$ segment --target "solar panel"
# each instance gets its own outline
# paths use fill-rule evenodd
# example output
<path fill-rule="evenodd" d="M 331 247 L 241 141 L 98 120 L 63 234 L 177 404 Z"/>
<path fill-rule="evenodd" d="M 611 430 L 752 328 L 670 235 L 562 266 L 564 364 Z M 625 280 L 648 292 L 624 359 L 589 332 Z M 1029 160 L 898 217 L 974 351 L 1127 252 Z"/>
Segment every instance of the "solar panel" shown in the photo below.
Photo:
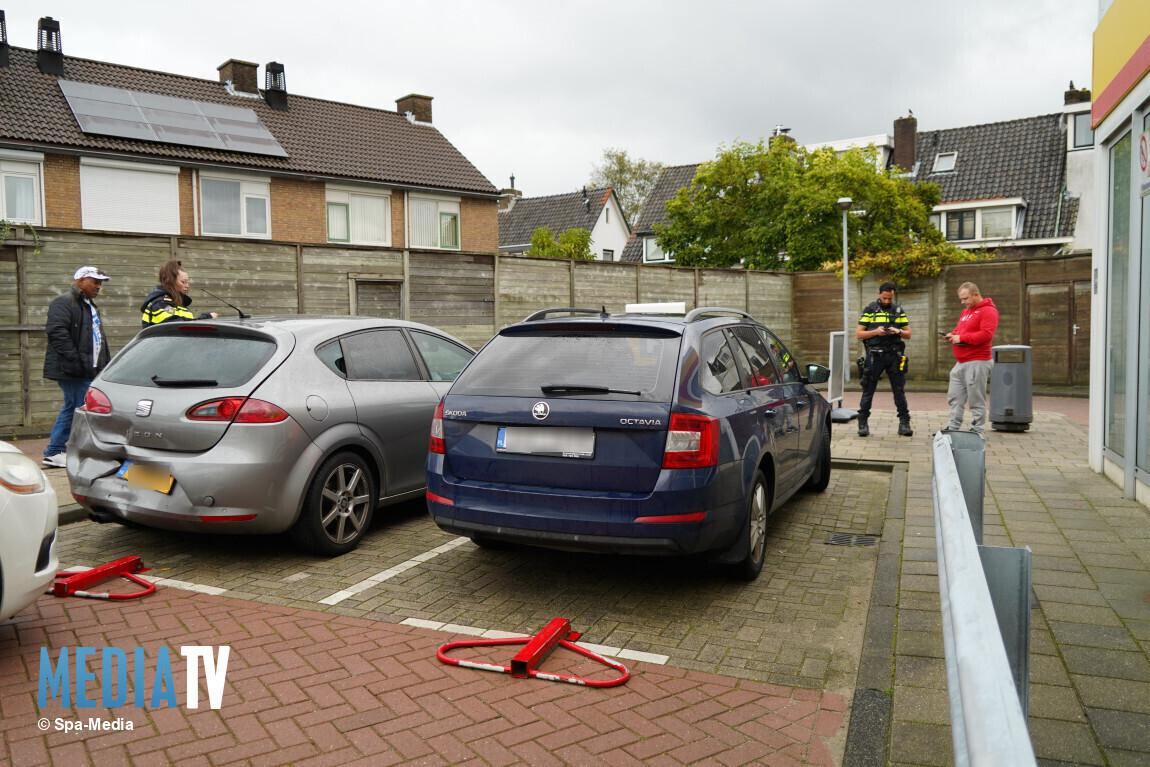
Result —
<path fill-rule="evenodd" d="M 199 101 L 59 79 L 59 85 L 82 131 L 87 133 L 255 154 L 288 157 L 286 153 L 252 109 Z"/>

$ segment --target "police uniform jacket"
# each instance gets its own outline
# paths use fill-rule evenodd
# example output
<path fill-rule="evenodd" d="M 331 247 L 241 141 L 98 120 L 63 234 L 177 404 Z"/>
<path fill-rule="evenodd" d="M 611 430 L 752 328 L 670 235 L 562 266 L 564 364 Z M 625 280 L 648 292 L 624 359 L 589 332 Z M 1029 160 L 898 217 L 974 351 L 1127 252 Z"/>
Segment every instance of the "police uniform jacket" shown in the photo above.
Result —
<path fill-rule="evenodd" d="M 182 303 L 178 306 L 173 302 L 169 293 L 161 286 L 157 286 L 145 299 L 141 306 L 142 316 L 142 326 L 147 327 L 170 320 L 179 321 L 186 321 L 198 319 L 207 319 L 211 317 L 210 312 L 194 316 L 188 308 L 193 301 L 188 295 L 180 293 Z"/>
<path fill-rule="evenodd" d="M 900 305 L 892 303 L 889 308 L 884 308 L 877 300 L 865 307 L 859 321 L 859 326 L 868 331 L 883 327 L 895 327 L 901 330 L 909 325 L 909 320 Z M 892 335 L 887 336 L 881 335 L 865 339 L 864 343 L 868 350 L 895 351 L 902 353 L 905 348 L 905 343 L 901 336 Z"/>

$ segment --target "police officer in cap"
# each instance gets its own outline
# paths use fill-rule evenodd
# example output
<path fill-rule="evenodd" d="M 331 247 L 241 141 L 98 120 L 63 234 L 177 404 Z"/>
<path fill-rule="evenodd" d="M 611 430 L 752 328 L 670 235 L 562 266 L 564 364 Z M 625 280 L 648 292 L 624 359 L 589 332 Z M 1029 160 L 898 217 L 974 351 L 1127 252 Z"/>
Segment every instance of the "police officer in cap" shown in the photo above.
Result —
<path fill-rule="evenodd" d="M 866 353 L 861 376 L 862 393 L 858 413 L 858 434 L 864 437 L 870 435 L 868 421 L 873 397 L 878 381 L 885 371 L 889 379 L 899 420 L 898 435 L 912 436 L 909 411 L 904 389 L 906 368 L 905 341 L 911 337 L 910 323 L 901 306 L 894 304 L 896 286 L 890 282 L 884 282 L 879 286 L 878 299 L 864 308 L 856 330 L 856 338 L 864 342 Z"/>

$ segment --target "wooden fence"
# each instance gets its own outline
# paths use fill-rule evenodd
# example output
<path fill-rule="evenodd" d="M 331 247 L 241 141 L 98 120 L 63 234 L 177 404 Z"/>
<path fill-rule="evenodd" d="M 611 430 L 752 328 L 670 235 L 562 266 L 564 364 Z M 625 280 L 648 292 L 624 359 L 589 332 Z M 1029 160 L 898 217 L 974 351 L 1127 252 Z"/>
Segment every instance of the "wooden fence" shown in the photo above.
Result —
<path fill-rule="evenodd" d="M 60 396 L 55 383 L 42 378 L 45 339 L 43 328 L 49 301 L 69 288 L 72 273 L 80 266 L 94 263 L 111 276 L 98 298 L 113 351 L 123 347 L 140 328 L 140 302 L 155 285 L 157 268 L 170 256 L 182 259 L 192 281 L 193 312 L 216 311 L 226 317 L 232 310 L 196 289 L 204 288 L 253 315 L 285 314 L 362 315 L 400 317 L 434 325 L 477 347 L 502 328 L 540 309 L 565 306 L 601 307 L 616 313 L 633 301 L 683 301 L 689 309 L 706 305 L 743 309 L 772 328 L 801 360 L 826 363 L 829 333 L 842 326 L 842 282 L 834 274 L 766 272 L 531 258 L 470 253 L 429 252 L 190 237 L 165 237 L 39 229 L 39 243 L 13 238 L 0 247 L 0 437 L 47 431 L 59 410 Z M 1027 312 L 1033 285 L 1080 284 L 1089 277 L 1089 255 L 1036 261 L 1007 261 L 950 267 L 938 279 L 918 280 L 900 290 L 899 299 L 911 320 L 913 335 L 908 347 L 911 379 L 945 379 L 952 362 L 949 350 L 937 340 L 936 329 L 950 330 L 961 308 L 955 296 L 959 284 L 968 279 L 981 283 L 984 294 L 994 298 L 1003 316 L 997 343 L 1024 343 L 1036 327 L 1048 327 L 1048 322 L 1031 323 Z M 851 318 L 878 293 L 874 279 L 851 282 Z M 1046 311 L 1052 304 L 1047 292 L 1041 293 Z"/>

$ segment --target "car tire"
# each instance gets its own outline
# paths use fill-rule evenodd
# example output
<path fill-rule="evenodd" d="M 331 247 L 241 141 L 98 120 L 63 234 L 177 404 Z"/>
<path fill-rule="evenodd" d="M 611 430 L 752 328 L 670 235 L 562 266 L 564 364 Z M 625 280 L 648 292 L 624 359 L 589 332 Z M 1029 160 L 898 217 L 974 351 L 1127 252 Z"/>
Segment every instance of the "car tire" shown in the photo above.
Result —
<path fill-rule="evenodd" d="M 747 500 L 747 508 L 746 521 L 740 548 L 745 546 L 746 554 L 742 560 L 732 565 L 732 573 L 740 579 L 751 581 L 758 577 L 763 566 L 766 551 L 767 523 L 769 515 L 770 496 L 765 477 L 761 470 L 755 470 Z"/>
<path fill-rule="evenodd" d="M 831 468 L 831 439 L 829 427 L 824 425 L 819 456 L 816 465 L 816 469 L 804 485 L 804 489 L 813 492 L 822 492 L 826 490 L 829 484 Z"/>
<path fill-rule="evenodd" d="M 290 531 L 290 536 L 299 547 L 313 554 L 330 557 L 345 554 L 355 549 L 369 527 L 372 519 L 376 497 L 373 477 L 365 461 L 353 452 L 342 452 L 331 456 L 322 463 L 307 492 L 299 518 Z"/>

